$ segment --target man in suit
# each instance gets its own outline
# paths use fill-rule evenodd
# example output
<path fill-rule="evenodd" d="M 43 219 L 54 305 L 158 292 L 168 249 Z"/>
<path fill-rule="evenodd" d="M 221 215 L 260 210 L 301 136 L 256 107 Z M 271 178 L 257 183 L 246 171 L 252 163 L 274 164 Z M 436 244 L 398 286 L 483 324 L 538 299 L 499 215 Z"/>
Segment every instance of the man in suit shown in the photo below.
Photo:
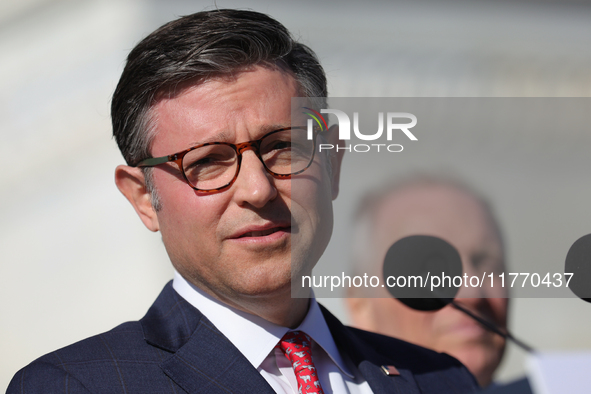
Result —
<path fill-rule="evenodd" d="M 285 27 L 266 15 L 247 11 L 217 10 L 190 15 L 164 25 L 139 43 L 131 52 L 112 101 L 113 132 L 127 164 L 116 168 L 116 183 L 148 229 L 159 232 L 176 273 L 144 318 L 43 356 L 14 375 L 8 393 L 121 393 L 336 392 L 456 393 L 471 392 L 476 385 L 468 371 L 453 358 L 383 336 L 346 328 L 312 298 L 292 297 L 291 279 L 309 274 L 326 247 L 332 231 L 332 200 L 337 197 L 341 156 L 315 152 L 317 139 L 337 144 L 334 127 L 309 140 L 300 120 L 291 120 L 291 97 L 327 97 L 324 72 L 310 49 L 294 41 Z"/>
<path fill-rule="evenodd" d="M 363 229 L 363 234 L 356 237 L 354 260 L 358 270 L 374 272 L 380 269 L 387 250 L 395 242 L 402 238 L 413 235 L 427 235 L 440 237 L 455 246 L 462 260 L 465 272 L 480 276 L 485 272 L 503 272 L 505 268 L 503 243 L 498 224 L 488 203 L 480 196 L 459 182 L 430 176 L 412 176 L 388 185 L 367 195 L 362 201 L 356 216 L 359 229 Z M 399 338 L 456 357 L 473 373 L 482 387 L 489 385 L 504 353 L 505 339 L 485 329 L 478 323 L 453 307 L 447 306 L 436 312 L 417 311 L 392 298 L 384 291 L 381 297 L 362 297 L 363 289 L 351 288 L 350 297 L 346 301 L 355 327 Z M 457 302 L 477 314 L 494 323 L 502 329 L 506 329 L 508 304 L 507 292 L 503 287 L 485 287 L 478 288 L 461 288 Z"/>

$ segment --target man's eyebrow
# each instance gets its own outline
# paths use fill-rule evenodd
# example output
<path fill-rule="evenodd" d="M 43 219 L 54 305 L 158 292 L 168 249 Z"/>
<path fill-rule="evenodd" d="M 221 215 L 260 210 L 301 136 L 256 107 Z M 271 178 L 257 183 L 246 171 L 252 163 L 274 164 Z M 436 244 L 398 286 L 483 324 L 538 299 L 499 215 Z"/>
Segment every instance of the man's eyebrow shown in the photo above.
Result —
<path fill-rule="evenodd" d="M 222 131 L 214 135 L 192 143 L 191 146 L 195 146 L 207 143 L 216 142 L 228 142 L 230 139 L 230 133 L 227 131 Z"/>
<path fill-rule="evenodd" d="M 225 130 L 214 135 L 199 141 L 193 142 L 190 146 L 195 146 L 207 143 L 218 142 L 243 143 L 247 141 L 233 141 L 233 138 L 230 132 Z M 261 126 L 258 130 L 258 138 L 259 138 L 266 134 L 276 130 L 283 129 L 291 127 L 290 122 L 285 124 L 281 124 L 267 125 Z"/>
<path fill-rule="evenodd" d="M 280 124 L 270 125 L 264 126 L 260 128 L 261 136 L 270 132 L 291 127 L 291 123 L 287 123 L 285 124 Z"/>

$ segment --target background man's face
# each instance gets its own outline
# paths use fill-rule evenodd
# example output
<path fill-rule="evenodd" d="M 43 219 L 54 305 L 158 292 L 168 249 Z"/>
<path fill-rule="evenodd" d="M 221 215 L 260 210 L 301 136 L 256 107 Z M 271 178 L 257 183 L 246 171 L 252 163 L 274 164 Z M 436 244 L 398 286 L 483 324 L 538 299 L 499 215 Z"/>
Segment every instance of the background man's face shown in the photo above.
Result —
<path fill-rule="evenodd" d="M 376 247 L 374 256 L 383 256 L 393 242 L 406 236 L 420 234 L 440 237 L 456 247 L 462 259 L 465 271 L 470 275 L 475 272 L 503 271 L 503 251 L 499 237 L 482 207 L 472 196 L 451 187 L 430 185 L 432 186 L 411 186 L 394 194 L 381 203 L 377 210 L 376 227 L 372 229 Z M 487 331 L 471 319 L 449 306 L 437 312 L 421 312 L 410 309 L 398 301 L 390 298 L 368 299 L 359 300 L 363 307 L 359 306 L 353 316 L 355 323 L 360 327 L 403 339 L 454 356 L 466 365 L 482 384 L 488 384 L 493 372 L 501 360 L 505 343 L 501 337 Z M 507 300 L 506 293 L 499 289 L 482 288 L 477 290 L 460 290 L 458 302 L 502 327 L 506 327 Z"/>
<path fill-rule="evenodd" d="M 211 294 L 229 303 L 238 299 L 289 295 L 292 261 L 296 272 L 310 270 L 325 249 L 333 229 L 331 184 L 322 158 L 318 156 L 304 173 L 287 180 L 277 180 L 266 172 L 262 163 L 251 149 L 243 153 L 239 176 L 230 189 L 216 194 L 202 195 L 186 184 L 176 166 L 172 163 L 153 169 L 154 182 L 163 207 L 157 213 L 158 226 L 168 253 L 176 269 L 187 279 Z M 291 74 L 278 69 L 256 67 L 229 78 L 217 78 L 190 88 L 174 98 L 161 100 L 154 107 L 157 133 L 152 148 L 152 155 L 156 157 L 178 152 L 200 143 L 219 141 L 237 143 L 259 139 L 269 131 L 291 126 L 291 98 L 299 95 L 297 85 Z"/>

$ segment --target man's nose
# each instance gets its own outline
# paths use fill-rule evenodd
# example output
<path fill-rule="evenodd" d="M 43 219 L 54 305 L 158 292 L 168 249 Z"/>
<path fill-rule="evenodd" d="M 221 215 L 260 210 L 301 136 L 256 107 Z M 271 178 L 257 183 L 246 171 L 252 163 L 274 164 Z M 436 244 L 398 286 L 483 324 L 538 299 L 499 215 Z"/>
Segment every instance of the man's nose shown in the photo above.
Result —
<path fill-rule="evenodd" d="M 463 275 L 467 275 L 467 277 L 463 278 L 462 285 L 459 290 L 456 298 L 469 300 L 475 304 L 479 303 L 478 299 L 486 298 L 488 293 L 488 287 L 490 284 L 490 279 L 485 276 L 483 278 L 483 271 L 474 267 L 467 256 L 462 256 L 462 260 L 464 271 Z"/>
<path fill-rule="evenodd" d="M 275 186 L 275 179 L 268 173 L 261 160 L 255 151 L 253 146 L 248 149 L 242 151 L 242 157 L 239 174 L 233 186 L 234 192 L 233 197 L 238 205 L 251 205 L 257 208 L 263 207 L 277 196 L 277 190 Z"/>

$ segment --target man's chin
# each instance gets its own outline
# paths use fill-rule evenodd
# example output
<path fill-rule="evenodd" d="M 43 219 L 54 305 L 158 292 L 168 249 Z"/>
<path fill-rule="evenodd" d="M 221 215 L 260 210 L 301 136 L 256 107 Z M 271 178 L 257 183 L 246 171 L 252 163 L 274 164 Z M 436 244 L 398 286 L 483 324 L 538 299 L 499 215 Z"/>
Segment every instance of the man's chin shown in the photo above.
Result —
<path fill-rule="evenodd" d="M 277 277 L 267 277 L 263 278 L 259 277 L 251 277 L 240 282 L 231 285 L 232 291 L 236 296 L 255 299 L 260 298 L 273 298 L 285 296 L 289 296 L 291 292 L 291 283 L 290 276 L 288 273 Z"/>

